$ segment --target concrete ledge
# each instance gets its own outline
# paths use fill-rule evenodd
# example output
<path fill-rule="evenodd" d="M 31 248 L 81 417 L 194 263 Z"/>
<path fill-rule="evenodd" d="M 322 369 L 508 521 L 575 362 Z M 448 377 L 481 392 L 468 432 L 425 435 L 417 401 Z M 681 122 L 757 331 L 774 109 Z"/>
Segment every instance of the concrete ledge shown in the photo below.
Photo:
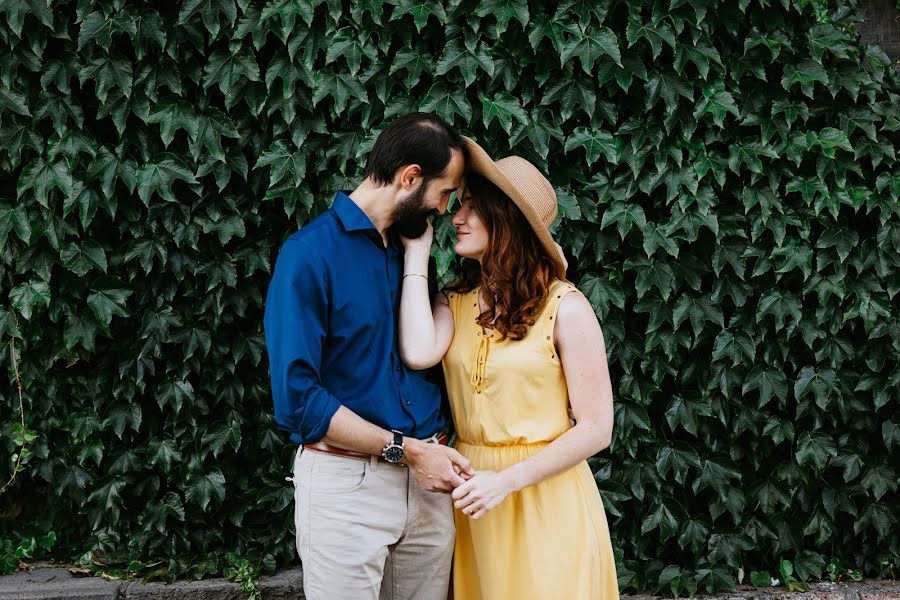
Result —
<path fill-rule="evenodd" d="M 63 568 L 36 568 L 30 571 L 21 571 L 12 575 L 0 576 L 0 600 L 117 600 L 124 581 L 108 581 L 98 577 L 75 577 Z"/>
<path fill-rule="evenodd" d="M 108 581 L 98 577 L 78 577 L 59 567 L 40 567 L 33 570 L 0 577 L 0 600 L 245 600 L 246 595 L 240 592 L 237 584 L 223 579 L 210 579 L 198 581 L 181 581 L 171 584 L 134 581 Z M 718 600 L 900 600 L 900 581 L 865 581 L 835 584 L 829 582 L 812 584 L 809 593 L 790 593 L 781 588 L 765 589 L 740 587 L 738 591 L 714 596 Z M 293 568 L 260 579 L 263 600 L 303 600 L 301 568 Z M 638 595 L 623 595 L 622 600 L 663 600 L 660 596 Z"/>

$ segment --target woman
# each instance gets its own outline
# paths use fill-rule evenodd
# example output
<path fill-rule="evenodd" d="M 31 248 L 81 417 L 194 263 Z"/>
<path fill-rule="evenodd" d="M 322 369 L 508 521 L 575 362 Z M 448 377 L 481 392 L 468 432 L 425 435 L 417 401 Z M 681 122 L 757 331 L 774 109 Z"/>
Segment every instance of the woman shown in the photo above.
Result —
<path fill-rule="evenodd" d="M 517 156 L 494 161 L 476 144 L 469 139 L 470 169 L 453 223 L 457 232 L 456 252 L 465 258 L 460 279 L 440 294 L 433 307 L 429 304 L 426 273 L 432 235 L 431 227 L 421 239 L 405 240 L 405 269 L 401 303 L 400 346 L 403 361 L 412 368 L 423 369 L 442 361 L 458 439 L 456 448 L 471 461 L 477 473 L 453 492 L 457 533 L 454 561 L 453 587 L 456 600 L 517 598 L 618 599 L 618 590 L 609 531 L 601 499 L 586 459 L 610 445 L 613 419 L 612 394 L 602 333 L 591 305 L 565 278 L 565 269 L 548 229 L 558 213 L 553 188 L 534 166 Z M 566 410 L 570 404 L 576 423 L 573 427 Z"/>

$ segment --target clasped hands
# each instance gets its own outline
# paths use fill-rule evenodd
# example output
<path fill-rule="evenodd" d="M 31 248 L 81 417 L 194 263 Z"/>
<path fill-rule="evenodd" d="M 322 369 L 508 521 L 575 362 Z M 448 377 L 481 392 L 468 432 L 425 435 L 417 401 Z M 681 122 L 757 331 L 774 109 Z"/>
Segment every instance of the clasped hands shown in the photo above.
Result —
<path fill-rule="evenodd" d="M 501 503 L 510 492 L 514 491 L 514 484 L 505 472 L 483 471 L 475 471 L 468 460 L 455 449 L 445 446 L 407 439 L 405 443 L 407 457 L 405 461 L 420 485 L 426 491 L 450 493 L 454 501 L 454 506 L 473 519 L 478 519 Z"/>

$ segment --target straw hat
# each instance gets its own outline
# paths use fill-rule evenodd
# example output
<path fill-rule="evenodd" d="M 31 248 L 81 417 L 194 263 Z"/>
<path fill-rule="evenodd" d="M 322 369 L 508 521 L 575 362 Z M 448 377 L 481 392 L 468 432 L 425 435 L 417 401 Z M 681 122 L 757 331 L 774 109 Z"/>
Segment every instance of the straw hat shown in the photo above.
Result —
<path fill-rule="evenodd" d="M 467 165 L 468 169 L 484 177 L 505 193 L 524 215 L 539 240 L 556 267 L 558 278 L 565 279 L 566 270 L 556 245 L 550 234 L 549 228 L 556 218 L 558 212 L 556 195 L 553 187 L 535 166 L 523 158 L 516 156 L 510 156 L 494 161 L 483 148 L 471 139 L 464 137 L 469 157 Z M 462 199 L 462 187 L 459 194 Z"/>

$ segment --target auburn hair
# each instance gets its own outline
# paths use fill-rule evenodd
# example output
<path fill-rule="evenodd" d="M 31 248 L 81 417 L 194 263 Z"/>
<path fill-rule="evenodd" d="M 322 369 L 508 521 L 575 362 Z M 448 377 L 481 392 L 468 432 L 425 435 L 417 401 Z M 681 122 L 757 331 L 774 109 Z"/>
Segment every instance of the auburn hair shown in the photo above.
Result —
<path fill-rule="evenodd" d="M 524 215 L 505 193 L 481 175 L 472 173 L 467 175 L 465 187 L 472 200 L 472 206 L 484 223 L 488 233 L 488 243 L 481 262 L 471 259 L 463 260 L 459 279 L 447 287 L 448 292 L 467 293 L 480 286 L 486 307 L 476 320 L 480 326 L 494 329 L 504 339 L 520 340 L 525 336 L 545 304 L 556 269 L 553 261 L 547 254 Z"/>

